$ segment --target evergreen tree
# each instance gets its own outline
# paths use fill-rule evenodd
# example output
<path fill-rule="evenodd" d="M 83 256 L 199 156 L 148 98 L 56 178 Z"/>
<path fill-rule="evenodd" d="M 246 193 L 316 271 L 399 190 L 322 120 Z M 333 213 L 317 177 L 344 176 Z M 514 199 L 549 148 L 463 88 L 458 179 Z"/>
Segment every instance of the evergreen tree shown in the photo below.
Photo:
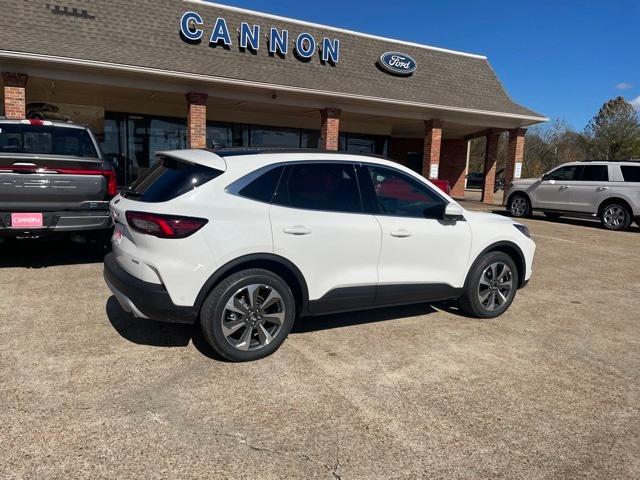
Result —
<path fill-rule="evenodd" d="M 633 106 L 620 96 L 606 102 L 588 124 L 585 133 L 589 142 L 589 152 L 592 159 L 605 160 L 622 160 L 634 158 L 640 158 L 640 122 Z"/>

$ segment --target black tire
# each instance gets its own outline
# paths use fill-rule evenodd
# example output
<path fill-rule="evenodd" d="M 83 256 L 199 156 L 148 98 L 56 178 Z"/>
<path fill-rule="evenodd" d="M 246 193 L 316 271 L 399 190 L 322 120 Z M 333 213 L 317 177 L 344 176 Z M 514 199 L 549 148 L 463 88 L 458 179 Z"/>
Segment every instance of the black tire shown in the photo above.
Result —
<path fill-rule="evenodd" d="M 613 201 L 607 203 L 601 207 L 599 216 L 603 227 L 608 230 L 619 231 L 628 229 L 632 221 L 632 215 L 627 205 L 620 202 Z"/>
<path fill-rule="evenodd" d="M 280 277 L 269 271 L 261 269 L 248 269 L 233 274 L 217 285 L 208 295 L 200 311 L 200 320 L 204 337 L 214 350 L 226 359 L 236 362 L 251 361 L 266 357 L 276 351 L 287 337 L 294 323 L 296 307 L 294 297 L 288 284 Z M 283 311 L 276 314 L 284 316 L 278 329 L 273 329 L 278 325 L 269 323 L 261 323 L 275 313 L 266 313 L 270 306 L 263 313 L 260 309 L 260 300 L 264 303 L 269 291 L 273 291 L 280 297 L 276 304 Z M 227 308 L 227 304 L 237 293 L 244 302 L 240 305 L 243 311 L 252 313 L 235 313 Z M 251 309 L 248 288 L 252 285 L 261 285 L 265 288 L 259 289 L 255 301 L 257 308 Z M 223 332 L 223 317 L 228 325 L 243 323 L 228 339 Z M 230 342 L 241 342 L 245 334 L 250 335 L 248 344 L 245 342 L 241 345 L 249 345 L 250 350 L 235 346 Z M 270 329 L 274 336 L 269 343 L 263 345 L 264 331 Z M 231 318 L 235 314 L 241 318 Z M 261 324 L 265 328 L 261 331 Z"/>
<path fill-rule="evenodd" d="M 518 270 L 515 262 L 510 256 L 502 252 L 495 251 L 485 254 L 475 262 L 468 274 L 464 289 L 464 294 L 460 297 L 459 301 L 462 308 L 468 315 L 479 318 L 494 318 L 502 314 L 509 308 L 515 297 L 518 286 Z M 507 266 L 510 270 L 510 275 L 511 287 L 507 295 L 505 286 L 507 282 L 497 283 L 496 288 L 501 289 L 500 293 L 506 297 L 506 301 L 502 301 L 498 293 L 493 293 L 498 302 L 503 302 L 498 305 L 493 304 L 494 309 L 489 309 L 491 301 L 485 303 L 481 302 L 481 295 L 485 294 L 490 287 L 480 286 L 481 279 L 486 282 L 487 278 L 483 278 L 486 270 L 490 270 L 493 264 L 502 264 Z M 497 268 L 497 276 L 499 280 L 504 270 Z"/>
<path fill-rule="evenodd" d="M 556 212 L 544 212 L 544 214 L 548 219 L 553 220 L 558 220 L 561 216 L 561 214 Z"/>
<path fill-rule="evenodd" d="M 529 217 L 532 211 L 531 204 L 529 198 L 524 194 L 519 193 L 515 193 L 510 196 L 507 206 L 507 210 L 509 214 L 513 217 L 520 218 Z"/>

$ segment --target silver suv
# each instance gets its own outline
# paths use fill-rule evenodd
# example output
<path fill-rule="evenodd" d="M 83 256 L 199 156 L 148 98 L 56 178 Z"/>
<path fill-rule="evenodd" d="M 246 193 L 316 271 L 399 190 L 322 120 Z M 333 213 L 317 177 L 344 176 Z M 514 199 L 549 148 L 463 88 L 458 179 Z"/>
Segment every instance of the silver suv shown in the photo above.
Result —
<path fill-rule="evenodd" d="M 640 225 L 640 163 L 636 161 L 615 162 L 597 161 L 567 163 L 559 166 L 538 178 L 515 180 L 508 188 L 505 197 L 508 212 L 515 217 L 525 217 L 535 210 L 544 212 L 547 217 L 557 218 L 563 215 L 599 217 L 605 228 L 612 230 L 626 230 L 634 220 Z"/>

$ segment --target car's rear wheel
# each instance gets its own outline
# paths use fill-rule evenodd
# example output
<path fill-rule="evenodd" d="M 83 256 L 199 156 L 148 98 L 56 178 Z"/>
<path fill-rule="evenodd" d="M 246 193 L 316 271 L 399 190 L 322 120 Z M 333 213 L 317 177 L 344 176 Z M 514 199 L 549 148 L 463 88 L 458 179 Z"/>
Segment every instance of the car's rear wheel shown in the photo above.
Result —
<path fill-rule="evenodd" d="M 516 193 L 511 196 L 508 203 L 507 208 L 510 215 L 514 217 L 521 218 L 530 216 L 531 212 L 531 204 L 529 200 L 526 195 Z"/>
<path fill-rule="evenodd" d="M 460 300 L 460 304 L 464 311 L 472 316 L 480 318 L 494 318 L 505 312 L 514 300 L 518 285 L 518 272 L 516 264 L 510 256 L 502 252 L 490 252 L 479 259 L 473 266 L 468 275 L 464 293 Z"/>
<path fill-rule="evenodd" d="M 207 341 L 219 354 L 231 361 L 252 361 L 268 356 L 277 350 L 289 334 L 295 318 L 295 299 L 287 283 L 278 276 L 266 270 L 260 269 L 249 269 L 233 274 L 215 287 L 204 302 L 200 315 L 202 330 Z"/>
<path fill-rule="evenodd" d="M 600 215 L 601 222 L 604 228 L 616 231 L 628 229 L 632 221 L 632 216 L 628 209 L 624 204 L 616 202 L 607 203 L 601 210 Z"/>

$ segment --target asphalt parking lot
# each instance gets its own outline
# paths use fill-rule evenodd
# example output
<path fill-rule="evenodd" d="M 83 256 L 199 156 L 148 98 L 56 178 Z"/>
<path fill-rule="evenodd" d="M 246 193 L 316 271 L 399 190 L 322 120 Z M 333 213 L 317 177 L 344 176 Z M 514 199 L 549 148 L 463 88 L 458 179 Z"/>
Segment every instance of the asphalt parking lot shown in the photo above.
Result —
<path fill-rule="evenodd" d="M 48 242 L 23 242 L 18 246 L 0 245 L 0 477 L 37 479 L 74 478 L 323 478 L 362 479 L 429 478 L 625 479 L 640 478 L 640 229 L 622 233 L 602 231 L 596 223 L 578 220 L 553 222 L 537 217 L 526 221 L 538 245 L 533 278 L 504 317 L 487 321 L 464 318 L 450 305 L 424 305 L 331 316 L 310 320 L 298 327 L 276 354 L 256 363 L 230 364 L 215 358 L 195 328 L 130 319 L 121 309 L 103 282 L 101 259 L 86 246 Z"/>

